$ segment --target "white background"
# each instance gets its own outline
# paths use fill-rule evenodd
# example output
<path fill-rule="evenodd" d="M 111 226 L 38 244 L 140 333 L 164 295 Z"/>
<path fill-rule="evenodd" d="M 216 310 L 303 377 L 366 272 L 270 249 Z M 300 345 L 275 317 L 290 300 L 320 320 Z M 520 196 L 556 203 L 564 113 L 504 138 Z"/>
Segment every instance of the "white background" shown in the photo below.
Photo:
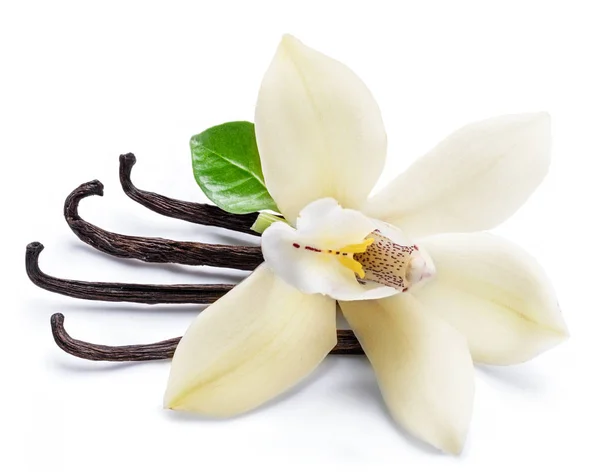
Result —
<path fill-rule="evenodd" d="M 598 139 L 600 132 L 599 15 L 593 2 L 465 1 L 345 2 L 225 2 L 204 2 L 5 2 L 0 2 L 0 136 L 2 228 L 2 309 L 0 314 L 2 381 L 0 464 L 2 472 L 227 472 L 235 468 L 293 470 L 307 464 L 355 467 L 383 463 L 396 472 L 526 473 L 570 467 L 577 473 L 598 472 L 600 325 L 598 298 L 600 174 Z M 386 413 L 367 362 L 361 357 L 330 357 L 312 378 L 284 397 L 248 415 L 226 421 L 209 421 L 163 411 L 161 403 L 169 362 L 138 364 L 93 363 L 74 359 L 53 346 L 48 317 L 57 310 L 66 313 L 66 327 L 75 337 L 107 344 L 149 342 L 180 335 L 199 310 L 193 306 L 172 307 L 78 301 L 44 292 L 28 282 L 22 263 L 26 244 L 37 239 L 46 245 L 40 266 L 51 275 L 89 280 L 164 283 L 237 281 L 244 273 L 118 260 L 88 248 L 71 234 L 62 217 L 63 198 L 78 184 L 96 178 L 106 183 L 105 196 L 85 199 L 81 214 L 95 224 L 120 233 L 212 242 L 236 242 L 237 236 L 158 216 L 125 198 L 118 183 L 118 154 L 132 151 L 139 157 L 132 178 L 139 187 L 187 200 L 204 200 L 191 175 L 188 138 L 210 126 L 229 120 L 251 120 L 259 82 L 283 32 L 291 32 L 310 45 L 348 64 L 366 81 L 381 105 L 389 136 L 389 159 L 385 181 L 462 124 L 498 114 L 546 110 L 552 114 L 554 133 L 553 164 L 548 178 L 520 212 L 495 231 L 524 246 L 542 263 L 555 283 L 572 336 L 567 343 L 523 366 L 478 369 L 475 409 L 467 446 L 459 458 L 438 454 L 396 428 Z"/>

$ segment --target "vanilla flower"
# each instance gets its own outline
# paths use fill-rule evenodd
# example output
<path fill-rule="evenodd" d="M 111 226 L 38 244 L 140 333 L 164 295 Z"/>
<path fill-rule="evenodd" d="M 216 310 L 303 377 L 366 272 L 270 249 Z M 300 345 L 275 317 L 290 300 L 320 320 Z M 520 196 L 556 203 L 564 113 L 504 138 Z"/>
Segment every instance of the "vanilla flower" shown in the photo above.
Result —
<path fill-rule="evenodd" d="M 266 187 L 286 220 L 269 226 L 261 237 L 265 263 L 228 294 L 205 310 L 190 327 L 175 352 L 165 399 L 165 407 L 222 417 L 244 413 L 283 393 L 313 371 L 336 344 L 336 300 L 374 368 L 384 399 L 394 419 L 412 434 L 446 452 L 459 453 L 463 447 L 471 415 L 474 389 L 473 362 L 503 365 L 524 362 L 564 340 L 568 334 L 550 282 L 534 259 L 508 241 L 479 231 L 490 229 L 513 214 L 543 179 L 549 167 L 550 125 L 547 114 L 510 115 L 471 124 L 452 134 L 373 197 L 369 196 L 383 169 L 386 155 L 386 134 L 378 105 L 362 81 L 346 66 L 306 46 L 291 36 L 284 37 L 262 82 L 255 114 L 256 135 Z"/>

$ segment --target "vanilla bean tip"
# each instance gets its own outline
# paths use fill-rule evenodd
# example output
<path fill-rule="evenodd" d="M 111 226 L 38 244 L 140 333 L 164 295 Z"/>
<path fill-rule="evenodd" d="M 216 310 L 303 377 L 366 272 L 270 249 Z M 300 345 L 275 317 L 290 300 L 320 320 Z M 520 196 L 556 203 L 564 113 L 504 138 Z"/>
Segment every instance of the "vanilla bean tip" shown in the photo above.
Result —
<path fill-rule="evenodd" d="M 134 154 L 132 153 L 127 153 L 125 154 L 121 154 L 119 157 L 120 164 L 123 171 L 127 172 L 129 174 L 131 171 L 132 167 L 136 164 L 137 160 Z"/>
<path fill-rule="evenodd" d="M 44 245 L 40 242 L 36 241 L 29 243 L 26 248 L 26 254 L 33 254 L 31 255 L 39 254 L 44 249 Z"/>
<path fill-rule="evenodd" d="M 64 327 L 64 315 L 61 313 L 55 313 L 50 317 L 51 330 L 53 338 L 57 346 L 69 354 L 74 355 L 72 348 L 72 344 L 69 344 L 72 340 L 65 330 Z"/>
<path fill-rule="evenodd" d="M 69 195 L 66 200 L 80 200 L 81 198 L 93 195 L 104 196 L 104 186 L 102 182 L 96 179 L 89 181 L 84 183 L 75 188 Z"/>
<path fill-rule="evenodd" d="M 61 330 L 64 330 L 64 315 L 61 313 L 56 313 L 51 316 L 50 321 L 51 323 L 52 333 L 56 341 L 56 338 Z"/>
<path fill-rule="evenodd" d="M 93 195 L 104 196 L 104 186 L 102 182 L 96 179 L 91 181 L 90 181 L 81 185 L 75 191 L 79 190 L 82 197 Z"/>
<path fill-rule="evenodd" d="M 86 350 L 89 344 L 72 338 L 67 332 L 64 327 L 64 322 L 65 316 L 61 313 L 56 313 L 51 316 L 50 321 L 52 335 L 55 342 L 58 347 L 65 352 L 75 357 L 100 361 L 105 359 L 97 356 L 97 354 L 90 353 Z"/>
<path fill-rule="evenodd" d="M 41 273 L 39 268 L 38 261 L 39 256 L 45 247 L 42 243 L 36 241 L 28 244 L 26 248 L 25 261 L 26 268 L 26 272 L 31 281 L 38 286 L 40 286 L 41 279 Z"/>
<path fill-rule="evenodd" d="M 78 212 L 78 205 L 81 200 L 86 197 L 95 195 L 100 196 L 104 195 L 104 184 L 98 180 L 93 180 L 82 184 L 76 188 L 69 194 L 65 200 L 63 211 L 64 215 L 68 222 L 80 219 Z"/>

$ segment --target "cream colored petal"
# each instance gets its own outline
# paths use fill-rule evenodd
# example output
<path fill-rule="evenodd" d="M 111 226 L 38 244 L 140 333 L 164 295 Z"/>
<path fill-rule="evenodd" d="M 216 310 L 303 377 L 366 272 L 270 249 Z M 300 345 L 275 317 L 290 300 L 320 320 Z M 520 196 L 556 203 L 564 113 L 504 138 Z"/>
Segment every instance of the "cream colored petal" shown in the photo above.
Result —
<path fill-rule="evenodd" d="M 255 113 L 256 136 L 266 185 L 281 211 L 290 222 L 294 223 L 300 210 L 314 200 L 325 197 L 334 197 L 343 207 L 356 208 L 361 206 L 377 180 L 384 165 L 386 150 L 386 135 L 379 108 L 372 95 L 362 81 L 345 65 L 306 46 L 292 36 L 286 35 L 282 40 L 261 85 Z"/>
<path fill-rule="evenodd" d="M 550 119 L 546 113 L 503 116 L 468 125 L 449 136 L 430 152 L 418 160 L 366 204 L 365 213 L 398 226 L 412 237 L 449 232 L 469 232 L 489 229 L 499 224 L 512 215 L 527 199 L 547 174 L 550 161 Z"/>
<path fill-rule="evenodd" d="M 474 390 L 474 370 L 466 342 L 463 336 L 443 320 L 430 313 L 410 293 L 374 301 L 340 302 L 344 314 L 360 342 L 375 371 L 385 401 L 394 419 L 413 435 L 446 452 L 457 454 L 462 450 L 470 422 Z"/>
<path fill-rule="evenodd" d="M 430 237 L 420 243 L 427 251 L 436 264 L 437 277 L 414 293 L 420 302 L 444 318 L 467 337 L 473 358 L 476 362 L 503 365 L 523 362 L 554 346 L 567 338 L 568 333 L 552 286 L 539 264 L 525 252 L 513 244 L 497 236 L 482 234 L 455 234 Z"/>
<path fill-rule="evenodd" d="M 309 204 L 300 211 L 296 226 L 298 235 L 308 244 L 312 244 L 323 248 L 336 249 L 349 245 L 362 242 L 377 226 L 376 222 L 358 211 L 351 209 L 344 209 L 333 198 L 323 198 Z"/>
<path fill-rule="evenodd" d="M 266 266 L 261 266 L 242 283 L 204 311 L 192 324 L 177 347 L 173 360 L 168 384 L 164 399 L 165 407 L 219 417 L 236 415 L 252 409 L 280 394 L 311 373 L 336 344 L 335 300 L 322 296 L 302 294 L 278 278 Z"/>

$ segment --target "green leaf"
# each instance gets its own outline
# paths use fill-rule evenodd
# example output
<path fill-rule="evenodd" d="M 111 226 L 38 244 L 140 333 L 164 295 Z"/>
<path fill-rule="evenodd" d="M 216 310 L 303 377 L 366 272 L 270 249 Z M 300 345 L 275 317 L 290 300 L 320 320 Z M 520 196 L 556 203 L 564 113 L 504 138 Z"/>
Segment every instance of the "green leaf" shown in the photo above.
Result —
<path fill-rule="evenodd" d="M 192 137 L 190 143 L 192 155 L 192 162 L 195 179 L 208 198 L 221 208 L 231 213 L 242 214 L 265 210 L 278 211 L 276 204 L 266 188 L 262 172 L 253 123 L 240 121 L 241 122 L 230 122 L 210 128 L 199 134 Z"/>

